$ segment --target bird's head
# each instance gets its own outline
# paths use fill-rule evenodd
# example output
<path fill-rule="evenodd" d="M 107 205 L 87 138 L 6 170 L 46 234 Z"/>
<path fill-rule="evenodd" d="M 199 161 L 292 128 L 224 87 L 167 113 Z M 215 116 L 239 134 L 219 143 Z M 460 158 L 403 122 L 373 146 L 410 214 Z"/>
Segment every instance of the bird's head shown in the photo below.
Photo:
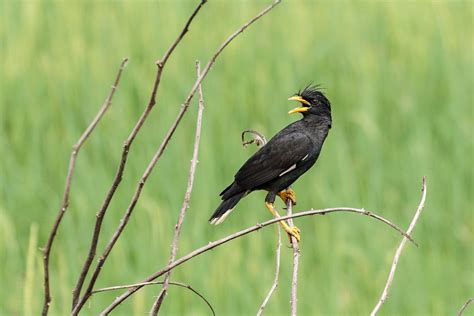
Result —
<path fill-rule="evenodd" d="M 297 101 L 301 103 L 301 106 L 294 109 L 288 112 L 289 114 L 296 113 L 301 113 L 305 116 L 311 114 L 319 114 L 326 113 L 330 114 L 331 110 L 330 102 L 317 86 L 309 85 L 288 99 L 289 100 Z"/>

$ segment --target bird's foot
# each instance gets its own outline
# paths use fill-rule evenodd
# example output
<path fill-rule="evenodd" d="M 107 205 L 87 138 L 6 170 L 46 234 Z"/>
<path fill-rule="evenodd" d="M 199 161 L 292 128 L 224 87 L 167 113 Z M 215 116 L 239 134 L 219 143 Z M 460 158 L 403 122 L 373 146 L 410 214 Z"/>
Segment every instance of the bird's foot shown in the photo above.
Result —
<path fill-rule="evenodd" d="M 285 221 L 281 221 L 279 222 L 281 226 L 287 233 L 291 243 L 292 241 L 291 237 L 295 237 L 295 238 L 299 243 L 301 239 L 300 234 L 300 229 L 295 226 L 290 227 Z M 273 205 L 273 203 L 267 202 L 265 204 L 268 210 L 277 218 L 281 217 L 280 216 L 276 210 Z"/>
<path fill-rule="evenodd" d="M 296 195 L 294 191 L 290 187 L 289 189 L 279 192 L 278 195 L 283 201 L 286 204 L 289 198 L 290 201 L 291 199 L 292 204 L 295 205 L 296 205 Z"/>
<path fill-rule="evenodd" d="M 299 228 L 295 226 L 289 227 L 288 225 L 287 228 L 284 228 L 288 235 L 290 242 L 292 242 L 292 238 L 290 237 L 294 237 L 298 243 L 301 239 L 300 232 L 301 232 Z"/>

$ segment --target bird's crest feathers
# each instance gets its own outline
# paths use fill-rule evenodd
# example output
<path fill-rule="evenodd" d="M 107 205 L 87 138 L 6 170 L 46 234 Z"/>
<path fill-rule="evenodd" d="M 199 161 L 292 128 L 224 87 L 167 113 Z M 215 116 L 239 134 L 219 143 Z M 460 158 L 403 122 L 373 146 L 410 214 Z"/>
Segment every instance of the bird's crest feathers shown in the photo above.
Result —
<path fill-rule="evenodd" d="M 323 93 L 321 85 L 310 82 L 303 90 L 298 91 L 297 95 L 301 96 L 303 99 L 309 102 L 314 106 L 322 105 L 326 107 L 330 110 L 330 102 Z"/>

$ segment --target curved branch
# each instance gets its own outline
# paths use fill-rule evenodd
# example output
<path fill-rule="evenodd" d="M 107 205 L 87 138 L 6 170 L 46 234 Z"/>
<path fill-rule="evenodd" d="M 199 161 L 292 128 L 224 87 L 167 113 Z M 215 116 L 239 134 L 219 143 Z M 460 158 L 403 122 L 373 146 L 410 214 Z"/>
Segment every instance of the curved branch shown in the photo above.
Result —
<path fill-rule="evenodd" d="M 396 251 L 388 278 L 384 289 L 382 295 L 380 299 L 374 308 L 370 315 L 375 316 L 378 312 L 386 300 L 388 296 L 388 292 L 393 281 L 394 276 L 396 271 L 398 261 L 402 251 L 408 239 L 405 235 Z M 413 231 L 419 217 L 424 206 L 427 191 L 426 184 L 426 177 L 423 177 L 422 182 L 422 196 L 415 214 L 411 222 L 407 231 L 407 235 L 411 235 Z"/>
<path fill-rule="evenodd" d="M 212 306 L 208 300 L 201 294 L 196 290 L 190 286 L 190 285 L 179 282 L 173 281 L 168 281 L 167 283 L 171 285 L 173 285 L 185 288 L 193 292 L 201 298 L 206 304 L 210 309 L 212 313 L 214 316 L 216 315 L 214 310 Z M 132 284 L 134 285 L 130 285 L 116 286 L 103 288 L 92 291 L 92 294 L 109 291 L 124 289 L 130 288 L 136 286 L 136 284 Z M 162 281 L 154 281 L 152 282 L 146 282 L 139 284 L 143 286 L 144 286 L 160 284 L 164 284 L 166 282 Z"/>
<path fill-rule="evenodd" d="M 246 147 L 251 144 L 255 143 L 257 147 L 264 146 L 267 142 L 267 140 L 265 136 L 261 133 L 257 131 L 253 130 L 244 130 L 241 135 L 242 146 Z M 245 139 L 245 135 L 248 134 L 252 134 L 253 138 L 252 139 L 247 141 Z"/>
<path fill-rule="evenodd" d="M 465 310 L 469 305 L 470 304 L 474 301 L 474 297 L 469 299 L 463 304 L 463 305 L 459 311 L 457 315 L 458 316 L 462 316 Z"/>
<path fill-rule="evenodd" d="M 49 260 L 52 247 L 59 227 L 66 211 L 69 205 L 69 199 L 72 181 L 76 163 L 77 156 L 81 148 L 111 105 L 123 71 L 128 61 L 128 58 L 124 58 L 121 63 L 110 92 L 105 101 L 93 120 L 80 137 L 76 144 L 73 146 L 70 158 L 64 193 L 61 206 L 57 214 L 55 221 L 51 230 L 46 244 L 43 250 L 44 280 L 44 303 L 42 313 L 43 316 L 47 315 L 51 301 L 49 278 Z"/>
<path fill-rule="evenodd" d="M 207 244 L 176 260 L 171 264 L 147 277 L 142 283 L 152 281 L 161 276 L 167 272 L 197 256 L 230 241 L 251 233 L 265 227 L 276 223 L 282 220 L 287 220 L 291 218 L 296 218 L 314 215 L 323 215 L 338 212 L 348 212 L 360 214 L 374 218 L 380 221 L 394 229 L 406 237 L 413 241 L 406 233 L 386 219 L 369 211 L 363 209 L 344 207 L 338 208 L 330 208 L 318 210 L 312 210 L 296 213 L 290 216 L 284 216 L 277 218 L 275 218 L 240 231 L 218 240 Z M 123 294 L 115 299 L 100 315 L 107 315 L 130 296 L 143 287 L 140 282 Z"/>

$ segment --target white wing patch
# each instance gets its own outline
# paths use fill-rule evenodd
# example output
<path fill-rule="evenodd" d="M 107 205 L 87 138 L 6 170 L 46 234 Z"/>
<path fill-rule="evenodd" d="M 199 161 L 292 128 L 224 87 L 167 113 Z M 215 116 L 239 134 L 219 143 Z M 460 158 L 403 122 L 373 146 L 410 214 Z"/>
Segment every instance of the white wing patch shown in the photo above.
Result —
<path fill-rule="evenodd" d="M 289 168 L 283 172 L 279 175 L 280 177 L 289 172 L 295 169 L 296 169 L 296 164 L 293 165 Z"/>
<path fill-rule="evenodd" d="M 279 177 L 280 177 L 293 170 L 296 169 L 296 164 L 294 164 L 286 170 L 280 174 L 279 173 Z M 308 158 L 309 154 L 307 154 L 300 160 L 303 161 L 307 158 Z"/>

